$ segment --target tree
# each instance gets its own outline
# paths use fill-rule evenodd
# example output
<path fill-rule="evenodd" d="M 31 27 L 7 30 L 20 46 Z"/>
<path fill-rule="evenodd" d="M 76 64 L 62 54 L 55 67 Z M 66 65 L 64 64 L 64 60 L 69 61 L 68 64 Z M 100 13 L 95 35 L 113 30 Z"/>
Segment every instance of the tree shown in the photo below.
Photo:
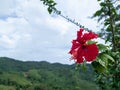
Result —
<path fill-rule="evenodd" d="M 105 50 L 104 53 L 106 53 L 114 58 L 114 62 L 108 61 L 107 63 L 103 55 L 101 58 L 102 58 L 102 62 L 104 59 L 107 65 L 106 64 L 106 68 L 105 71 L 101 73 L 96 72 L 97 74 L 97 78 L 96 80 L 98 84 L 102 90 L 116 90 L 120 89 L 120 45 L 119 47 L 120 43 L 120 21 L 119 23 L 120 19 L 120 5 L 117 5 L 118 2 L 119 4 L 119 0 L 97 0 L 100 2 L 100 6 L 101 6 L 100 10 L 96 11 L 94 15 L 92 16 L 94 17 L 98 17 L 98 22 L 101 22 L 102 20 L 103 26 L 103 27 L 100 32 L 99 35 L 101 35 L 102 39 L 103 37 L 105 41 L 110 43 L 110 48 L 109 50 Z M 93 63 L 94 65 L 94 62 Z"/>

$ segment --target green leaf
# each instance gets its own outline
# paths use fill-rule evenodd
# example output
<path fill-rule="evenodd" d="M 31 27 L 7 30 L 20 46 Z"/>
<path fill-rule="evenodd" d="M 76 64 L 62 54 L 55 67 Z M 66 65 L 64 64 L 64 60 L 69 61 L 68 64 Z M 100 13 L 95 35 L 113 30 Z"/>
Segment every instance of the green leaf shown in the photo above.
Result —
<path fill-rule="evenodd" d="M 98 10 L 94 15 L 94 17 L 99 16 L 102 14 L 102 10 Z"/>
<path fill-rule="evenodd" d="M 97 58 L 96 61 L 102 66 L 107 69 L 109 62 L 110 59 L 113 63 L 114 61 L 114 59 L 109 55 L 105 53 L 100 53 Z"/>
<path fill-rule="evenodd" d="M 97 57 L 96 61 L 100 63 L 99 64 L 103 66 L 103 67 L 107 69 L 108 61 L 105 57 L 105 59 L 101 58 L 99 58 Z"/>
<path fill-rule="evenodd" d="M 87 67 L 86 69 L 86 61 L 84 61 L 81 65 L 83 71 L 86 71 Z"/>
<path fill-rule="evenodd" d="M 100 6 L 106 6 L 106 3 L 102 2 L 101 1 Z"/>
<path fill-rule="evenodd" d="M 53 13 L 52 12 L 52 10 L 49 6 L 48 9 L 49 14 Z"/>
<path fill-rule="evenodd" d="M 97 62 L 102 66 L 107 69 L 108 63 L 109 65 L 109 60 L 112 60 L 110 61 L 114 62 L 114 59 L 109 55 L 105 53 L 100 53 L 97 58 L 96 61 Z"/>
<path fill-rule="evenodd" d="M 104 23 L 105 27 L 106 26 L 110 24 L 110 23 L 111 22 L 107 21 L 105 22 Z"/>
<path fill-rule="evenodd" d="M 96 71 L 101 72 L 99 73 L 103 73 L 106 69 L 106 68 L 102 66 L 99 62 L 95 61 L 94 62 L 93 60 L 92 65 Z"/>
<path fill-rule="evenodd" d="M 99 51 L 104 51 L 108 49 L 108 46 L 106 46 L 103 44 L 97 44 Z"/>
<path fill-rule="evenodd" d="M 115 61 L 111 56 L 107 54 L 103 54 L 103 57 L 105 57 L 113 62 Z"/>
<path fill-rule="evenodd" d="M 54 3 L 54 1 L 52 0 L 48 0 L 48 3 Z"/>
<path fill-rule="evenodd" d="M 88 39 L 87 44 L 94 44 L 98 42 L 90 40 L 89 40 Z"/>

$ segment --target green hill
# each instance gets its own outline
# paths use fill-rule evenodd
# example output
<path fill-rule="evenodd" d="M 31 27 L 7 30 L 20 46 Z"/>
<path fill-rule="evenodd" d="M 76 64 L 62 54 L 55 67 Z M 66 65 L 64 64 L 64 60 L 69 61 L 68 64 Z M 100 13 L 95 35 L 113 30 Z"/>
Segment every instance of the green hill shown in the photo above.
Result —
<path fill-rule="evenodd" d="M 90 64 L 87 65 L 87 71 L 85 72 L 81 71 L 83 70 L 76 71 L 75 69 L 75 65 L 67 65 L 58 63 L 54 63 L 52 64 L 48 62 L 44 61 L 39 62 L 27 61 L 25 62 L 9 58 L 5 57 L 1 57 L 0 60 L 0 90 L 96 90 L 96 86 L 93 81 L 94 81 L 93 70 Z"/>

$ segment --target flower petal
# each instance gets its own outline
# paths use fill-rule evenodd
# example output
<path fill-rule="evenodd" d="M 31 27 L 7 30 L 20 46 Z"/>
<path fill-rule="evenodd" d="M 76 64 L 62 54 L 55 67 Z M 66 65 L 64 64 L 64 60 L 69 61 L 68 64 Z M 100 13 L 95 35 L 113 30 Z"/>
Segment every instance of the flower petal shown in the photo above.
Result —
<path fill-rule="evenodd" d="M 91 45 L 86 45 L 86 49 L 84 51 L 84 56 L 87 62 L 88 61 L 89 62 L 95 60 L 98 54 L 98 48 L 96 44 L 89 44 Z"/>
<path fill-rule="evenodd" d="M 77 31 L 77 40 L 76 38 L 77 41 L 81 40 L 82 34 L 84 30 L 85 29 L 81 28 L 79 29 L 81 30 Z"/>
<path fill-rule="evenodd" d="M 79 47 L 79 48 L 77 52 L 77 63 L 81 63 L 85 60 L 84 59 L 83 57 L 84 53 L 82 49 L 82 47 Z"/>
<path fill-rule="evenodd" d="M 79 59 L 78 57 L 76 62 L 79 63 L 83 63 L 84 59 L 83 57 L 79 55 Z"/>
<path fill-rule="evenodd" d="M 83 37 L 82 38 L 86 41 L 93 39 L 98 37 L 98 34 L 94 34 L 93 32 L 88 32 L 90 33 L 84 33 Z"/>
<path fill-rule="evenodd" d="M 78 40 L 73 40 L 72 42 L 72 46 L 70 51 L 69 52 L 71 55 L 73 53 L 75 49 L 77 49 L 80 45 L 81 44 L 76 41 Z"/>

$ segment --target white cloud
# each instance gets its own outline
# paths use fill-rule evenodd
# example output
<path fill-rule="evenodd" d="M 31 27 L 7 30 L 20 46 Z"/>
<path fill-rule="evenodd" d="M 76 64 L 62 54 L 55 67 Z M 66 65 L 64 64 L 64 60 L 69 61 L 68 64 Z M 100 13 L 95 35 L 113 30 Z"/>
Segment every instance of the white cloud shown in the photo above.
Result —
<path fill-rule="evenodd" d="M 0 33 L 0 42 L 1 56 L 6 56 L 22 60 L 46 60 L 50 62 L 71 63 L 73 61 L 69 61 L 70 55 L 68 55 L 68 52 L 71 46 L 71 40 L 75 37 L 77 29 L 79 29 L 78 27 L 68 22 L 62 18 L 58 16 L 53 16 L 49 15 L 45 6 L 39 1 L 41 0 L 13 0 L 10 2 L 9 0 L 5 0 L 0 3 L 0 7 L 4 8 L 2 9 L 4 10 L 0 10 L 0 28 L 1 26 Z M 92 3 L 88 0 L 74 0 L 76 1 L 70 0 L 64 0 L 66 1 L 61 0 L 57 0 L 58 4 L 58 8 L 63 11 L 63 13 L 71 17 L 71 18 L 78 19 L 76 20 L 81 22 L 79 23 L 86 25 L 87 27 L 96 29 L 94 23 L 95 25 L 95 22 L 87 19 L 85 18 L 92 14 L 91 12 L 96 10 L 97 9 L 93 7 L 97 7 L 95 0 L 94 1 L 95 3 L 92 2 Z M 92 7 L 87 7 L 90 5 L 88 4 L 94 4 L 89 6 L 91 6 Z M 3 16 L 7 16 L 4 19 Z"/>
<path fill-rule="evenodd" d="M 12 14 L 13 12 L 12 8 L 13 8 L 15 0 L 2 0 L 0 4 L 0 9 L 1 7 L 0 12 L 0 17 L 5 17 L 7 15 L 8 16 Z"/>

